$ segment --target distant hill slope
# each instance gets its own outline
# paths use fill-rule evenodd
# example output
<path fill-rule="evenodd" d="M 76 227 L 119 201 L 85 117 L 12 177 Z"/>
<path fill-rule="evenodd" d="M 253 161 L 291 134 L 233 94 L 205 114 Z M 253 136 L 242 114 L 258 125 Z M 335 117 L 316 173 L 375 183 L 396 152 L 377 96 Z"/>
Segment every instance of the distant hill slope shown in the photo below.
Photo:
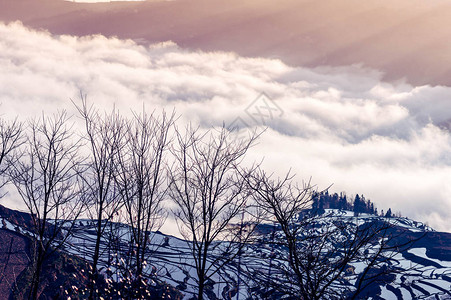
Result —
<path fill-rule="evenodd" d="M 449 248 L 451 244 L 451 234 L 433 231 L 422 223 L 405 218 L 390 218 L 395 225 L 393 229 L 401 232 L 396 242 L 402 243 L 409 240 L 415 240 L 422 237 L 413 247 L 393 256 L 389 263 L 397 272 L 390 284 L 374 287 L 373 299 L 414 299 L 436 297 L 430 299 L 451 299 L 451 252 Z M 215 275 L 209 283 L 210 299 L 229 299 L 236 296 L 237 291 L 236 286 L 240 275 L 240 299 L 257 299 L 268 291 L 249 276 L 251 269 L 274 273 L 275 278 L 280 275 L 274 266 L 283 262 L 287 254 L 286 250 L 271 243 L 271 236 L 280 234 L 277 228 L 274 234 L 272 225 L 268 224 L 259 227 L 263 234 L 259 242 L 252 243 L 245 247 L 240 259 L 236 259 Z M 190 244 L 185 241 L 175 237 L 156 232 L 152 234 L 152 246 L 148 249 L 151 259 L 147 275 L 156 277 L 172 285 L 185 294 L 185 299 L 190 299 L 195 291 L 196 281 L 194 262 L 190 254 Z M 92 233 L 93 225 L 86 221 L 80 221 L 68 246 L 67 250 L 88 259 L 94 240 Z M 333 213 L 333 218 L 348 221 L 366 222 L 382 220 L 386 218 L 368 214 L 362 214 L 355 218 L 353 212 L 334 210 L 325 210 Z M 103 245 L 104 257 L 102 264 L 103 268 L 109 268 L 114 270 L 114 262 L 106 259 L 117 252 L 115 258 L 118 262 L 124 253 L 109 245 L 105 240 Z M 128 232 L 127 226 L 122 224 L 115 224 L 114 230 L 125 242 Z M 226 255 L 218 245 L 216 255 Z M 359 267 L 357 262 L 351 267 L 358 273 Z M 272 299 L 278 299 L 278 295 L 274 292 Z M 329 226 L 326 221 L 322 226 Z M 120 238 L 116 244 L 121 244 Z M 251 290 L 254 295 L 250 296 Z"/>
<path fill-rule="evenodd" d="M 31 259 L 33 254 L 32 225 L 32 219 L 29 214 L 14 210 L 12 210 L 0 205 L 0 299 L 28 299 L 30 279 L 31 273 L 30 274 Z M 41 284 L 39 292 L 39 299 L 68 299 L 69 295 L 74 299 L 85 299 L 86 295 L 82 294 L 83 288 L 88 285 L 88 278 L 89 262 L 86 258 L 86 251 L 74 253 L 65 250 L 55 252 L 45 261 L 41 278 Z M 151 299 L 158 299 L 158 294 L 164 290 L 172 296 L 171 299 L 180 299 L 176 290 L 169 286 L 156 282 L 152 288 Z M 98 288 L 104 288 L 108 285 L 102 278 L 98 284 Z"/>
<path fill-rule="evenodd" d="M 402 240 L 414 240 L 421 237 L 411 248 L 399 252 L 390 259 L 388 265 L 398 271 L 385 284 L 372 286 L 370 299 L 451 299 L 451 234 L 433 231 L 422 223 L 405 218 L 389 218 L 394 225 L 393 230 L 401 232 L 398 238 Z M 257 227 L 261 237 L 245 247 L 240 257 L 226 266 L 208 282 L 208 299 L 235 299 L 238 292 L 240 295 L 239 299 L 278 299 L 277 289 L 269 284 L 265 286 L 252 275 L 252 271 L 268 274 L 275 282 L 283 280 L 277 266 L 285 263 L 286 249 L 277 245 L 274 239 L 282 233 L 271 224 L 264 224 Z M 190 254 L 190 244 L 184 240 L 155 231 L 151 235 L 152 243 L 147 252 L 151 258 L 146 273 L 149 278 L 167 282 L 185 295 L 184 299 L 189 299 L 193 296 L 196 285 L 194 262 Z M 2 208 L 0 218 L 7 228 L 0 230 L 0 238 L 7 239 L 15 238 L 14 246 L 17 250 L 15 256 L 8 256 L 10 251 L 6 242 L 0 249 L 0 269 L 10 270 L 14 265 L 5 262 L 17 261 L 15 268 L 25 268 L 23 253 L 26 249 L 26 229 L 15 223 L 19 215 L 12 211 Z M 127 237 L 129 230 L 125 224 L 112 223 L 111 229 L 116 238 L 114 244 L 105 237 L 102 241 L 102 260 L 99 269 L 109 278 L 120 279 L 121 260 L 127 257 Z M 74 233 L 64 249 L 67 258 L 61 260 L 68 262 L 71 257 L 78 257 L 81 262 L 89 260 L 95 238 L 93 234 L 94 224 L 86 220 L 79 220 L 75 228 Z M 326 218 L 318 230 L 331 226 L 331 219 L 362 224 L 387 220 L 386 218 L 369 214 L 361 214 L 357 217 L 350 211 L 326 209 L 330 217 Z M 347 284 L 352 284 L 354 279 L 359 276 L 359 262 L 351 263 L 347 279 L 335 284 L 338 290 Z M 9 279 L 0 281 L 0 290 L 4 293 L 10 287 L 5 282 L 12 282 L 11 271 L 5 273 Z M 228 254 L 221 252 L 221 243 L 217 242 L 215 255 L 220 256 Z M 54 276 L 55 264 L 48 269 L 46 276 Z M 72 268 L 70 263 L 66 263 L 66 268 L 71 268 L 72 272 L 79 272 L 82 267 Z M 14 233 L 14 226 L 19 232 Z M 79 287 L 84 282 L 77 282 Z M 62 272 L 61 276 L 70 274 Z M 25 221 L 26 216 L 22 215 Z"/>
<path fill-rule="evenodd" d="M 29 263 L 29 255 L 28 251 L 29 247 L 29 239 L 19 233 L 4 229 L 0 229 L 0 252 L 0 299 L 8 299 L 12 291 L 15 287 L 18 277 L 25 269 Z"/>
<path fill-rule="evenodd" d="M 32 221 L 30 215 L 19 211 L 11 210 L 0 205 L 0 295 L 0 299 L 28 299 L 31 259 L 33 255 L 33 242 L 31 236 Z M 42 278 L 39 293 L 39 299 L 52 299 L 65 298 L 65 291 L 71 289 L 71 287 L 86 284 L 87 277 L 84 271 L 87 267 L 87 263 L 76 256 L 69 255 L 68 253 L 57 251 L 50 256 L 46 261 L 43 268 Z"/>

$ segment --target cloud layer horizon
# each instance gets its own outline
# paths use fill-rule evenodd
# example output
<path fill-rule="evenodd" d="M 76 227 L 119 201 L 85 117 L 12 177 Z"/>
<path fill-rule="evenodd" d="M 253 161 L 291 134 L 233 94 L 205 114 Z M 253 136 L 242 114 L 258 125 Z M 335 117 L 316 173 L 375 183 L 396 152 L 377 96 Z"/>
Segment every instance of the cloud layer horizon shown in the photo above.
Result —
<path fill-rule="evenodd" d="M 110 109 L 114 106 L 126 113 L 144 107 L 148 110 L 175 109 L 181 116 L 179 123 L 193 122 L 205 128 L 241 121 L 250 127 L 268 128 L 249 153 L 249 158 L 258 161 L 264 157 L 264 167 L 280 176 L 291 168 L 299 180 L 311 178 L 320 190 L 332 185 L 330 192 L 361 193 L 374 202 L 379 209 L 391 209 L 416 220 L 426 222 L 436 230 L 451 231 L 451 205 L 451 135 L 449 130 L 451 117 L 451 88 L 443 86 L 413 86 L 401 83 L 395 84 L 381 81 L 382 73 L 355 65 L 346 67 L 292 68 L 278 60 L 241 57 L 233 53 L 188 51 L 169 41 L 147 47 L 138 45 L 132 41 L 98 36 L 79 37 L 69 36 L 53 36 L 49 33 L 31 30 L 17 23 L 0 24 L 0 115 L 4 118 L 27 118 L 62 109 L 75 113 L 71 99 L 78 100 L 80 92 L 88 94 L 88 99 L 102 109 Z M 7 200 L 9 206 L 20 205 L 16 200 Z M 257 98 L 263 93 L 267 95 L 268 99 Z"/>

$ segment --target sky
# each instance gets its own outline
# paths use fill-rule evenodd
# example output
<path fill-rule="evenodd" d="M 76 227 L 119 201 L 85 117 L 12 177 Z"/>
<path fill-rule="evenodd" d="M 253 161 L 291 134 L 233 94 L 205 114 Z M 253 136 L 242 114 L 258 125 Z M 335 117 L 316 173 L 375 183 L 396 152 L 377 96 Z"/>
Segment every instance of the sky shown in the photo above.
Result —
<path fill-rule="evenodd" d="M 31 28 L 47 30 L 54 34 L 66 34 L 79 36 L 97 34 L 124 39 L 132 39 L 144 45 L 171 40 L 184 49 L 211 51 L 231 51 L 245 57 L 277 58 L 291 66 L 315 67 L 322 66 L 344 66 L 360 63 L 367 67 L 382 71 L 384 80 L 393 81 L 406 81 L 415 85 L 434 84 L 451 85 L 451 44 L 449 40 L 451 33 L 451 2 L 447 0 L 426 1 L 422 0 L 326 0 L 322 1 L 302 0 L 191 0 L 164 1 L 156 0 L 139 2 L 135 1 L 104 3 L 77 3 L 60 0 L 0 0 L 0 20 L 7 22 L 19 20 Z"/>
<path fill-rule="evenodd" d="M 145 0 L 64 0 L 64 1 L 80 3 L 101 3 L 112 2 L 129 1 L 147 1 Z"/>
<path fill-rule="evenodd" d="M 125 114 L 144 107 L 149 110 L 174 109 L 181 115 L 178 123 L 194 122 L 205 128 L 230 124 L 242 124 L 244 133 L 252 128 L 267 129 L 247 157 L 248 162 L 263 160 L 263 167 L 281 177 L 290 169 L 299 181 L 311 179 L 320 191 L 330 186 L 330 193 L 346 191 L 348 195 L 363 194 L 374 202 L 379 209 L 391 209 L 416 220 L 426 222 L 436 230 L 451 231 L 451 186 L 450 182 L 451 168 L 451 87 L 437 84 L 431 76 L 430 83 L 414 84 L 415 80 L 388 80 L 385 69 L 377 69 L 360 62 L 342 65 L 301 66 L 260 54 L 246 55 L 235 52 L 186 47 L 169 39 L 153 43 L 99 34 L 87 36 L 61 35 L 18 22 L 0 23 L 0 109 L 2 118 L 26 118 L 63 109 L 76 114 L 71 100 L 78 100 L 80 92 L 87 94 L 89 99 L 99 107 L 109 109 L 115 106 Z M 1 203 L 20 209 L 20 202 L 11 195 Z"/>

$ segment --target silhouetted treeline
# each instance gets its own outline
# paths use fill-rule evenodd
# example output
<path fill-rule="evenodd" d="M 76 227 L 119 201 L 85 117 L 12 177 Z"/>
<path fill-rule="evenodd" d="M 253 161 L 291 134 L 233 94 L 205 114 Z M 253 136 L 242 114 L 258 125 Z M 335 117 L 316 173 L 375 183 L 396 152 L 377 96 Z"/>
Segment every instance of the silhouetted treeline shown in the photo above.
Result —
<path fill-rule="evenodd" d="M 348 198 L 345 192 L 341 192 L 340 194 L 336 193 L 331 194 L 327 191 L 314 192 L 312 196 L 312 212 L 317 215 L 323 214 L 325 211 L 325 209 L 335 209 L 353 211 L 356 216 L 362 213 L 378 215 L 378 211 L 374 204 L 362 194 L 363 195 L 356 194 L 355 197 Z M 381 210 L 381 216 L 390 217 L 394 216 L 392 212 L 390 207 L 385 214 Z"/>

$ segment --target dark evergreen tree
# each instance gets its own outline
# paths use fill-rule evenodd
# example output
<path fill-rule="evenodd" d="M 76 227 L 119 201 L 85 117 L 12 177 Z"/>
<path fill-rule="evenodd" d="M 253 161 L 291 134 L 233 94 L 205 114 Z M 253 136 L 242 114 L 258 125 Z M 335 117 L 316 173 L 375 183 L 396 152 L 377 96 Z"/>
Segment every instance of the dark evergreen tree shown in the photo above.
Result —
<path fill-rule="evenodd" d="M 340 209 L 347 210 L 348 208 L 348 204 L 347 202 L 346 195 L 340 195 Z"/>
<path fill-rule="evenodd" d="M 392 212 L 390 207 L 385 215 L 385 217 L 390 218 L 392 217 Z"/>
<path fill-rule="evenodd" d="M 356 194 L 353 206 L 354 215 L 357 216 L 358 216 L 361 211 L 361 200 L 359 195 L 357 194 Z"/>
<path fill-rule="evenodd" d="M 332 196 L 331 202 L 333 206 L 334 207 L 330 207 L 336 209 L 340 209 L 340 205 L 338 195 L 337 193 L 334 193 Z"/>
<path fill-rule="evenodd" d="M 317 215 L 321 215 L 325 213 L 325 208 L 324 210 L 326 199 L 328 199 L 327 196 L 321 196 L 319 202 L 317 213 Z M 327 194 L 327 191 L 326 192 Z"/>
<path fill-rule="evenodd" d="M 315 192 L 313 192 L 312 197 L 312 211 L 315 215 L 316 214 L 319 207 L 319 193 Z"/>

